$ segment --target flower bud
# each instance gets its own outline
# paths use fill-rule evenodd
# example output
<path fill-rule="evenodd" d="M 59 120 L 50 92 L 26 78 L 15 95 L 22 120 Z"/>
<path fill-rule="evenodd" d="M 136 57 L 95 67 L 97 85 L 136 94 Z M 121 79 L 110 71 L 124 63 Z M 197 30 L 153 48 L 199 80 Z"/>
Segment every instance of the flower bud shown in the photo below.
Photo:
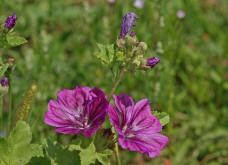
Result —
<path fill-rule="evenodd" d="M 15 60 L 14 58 L 9 58 L 8 61 L 9 67 L 12 68 L 14 66 Z"/>
<path fill-rule="evenodd" d="M 160 62 L 160 59 L 156 57 L 151 57 L 153 58 L 148 58 L 147 61 L 147 66 L 151 67 L 151 68 L 155 66 L 156 64 Z"/>
<path fill-rule="evenodd" d="M 125 40 L 121 38 L 119 39 L 117 39 L 116 43 L 117 47 L 121 49 L 125 49 Z"/>
<path fill-rule="evenodd" d="M 139 47 L 142 51 L 146 51 L 148 47 L 146 43 L 144 42 L 139 42 L 138 46 L 136 47 Z"/>
<path fill-rule="evenodd" d="M 130 34 L 131 37 L 135 37 L 135 32 L 133 30 Z"/>
<path fill-rule="evenodd" d="M 135 21 L 135 19 L 138 19 L 138 17 L 135 13 L 131 12 L 128 12 L 124 17 L 121 25 L 120 38 L 124 38 L 130 31 L 132 27 L 136 26 Z"/>
<path fill-rule="evenodd" d="M 2 77 L 1 84 L 3 87 L 5 86 L 8 86 L 8 78 L 4 77 L 3 79 Z"/>
<path fill-rule="evenodd" d="M 15 26 L 17 19 L 16 14 L 14 14 L 10 16 L 6 19 L 5 23 L 4 28 L 8 28 L 9 30 L 13 28 Z"/>
<path fill-rule="evenodd" d="M 137 43 L 137 38 L 135 37 L 129 36 L 131 35 L 126 35 L 125 39 L 127 46 L 135 46 Z"/>

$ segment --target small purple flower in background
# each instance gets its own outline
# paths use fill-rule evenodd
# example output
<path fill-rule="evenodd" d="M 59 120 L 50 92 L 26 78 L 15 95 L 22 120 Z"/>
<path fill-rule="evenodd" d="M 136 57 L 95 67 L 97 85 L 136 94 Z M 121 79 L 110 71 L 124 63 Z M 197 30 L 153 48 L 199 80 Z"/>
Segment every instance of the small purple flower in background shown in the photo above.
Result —
<path fill-rule="evenodd" d="M 147 66 L 153 67 L 158 63 L 160 62 L 160 59 L 156 57 L 151 57 L 153 58 L 148 58 L 147 61 Z"/>
<path fill-rule="evenodd" d="M 14 14 L 10 16 L 6 19 L 4 27 L 9 29 L 9 30 L 13 28 L 16 23 L 17 19 L 16 14 Z"/>
<path fill-rule="evenodd" d="M 91 89 L 88 87 L 82 87 L 78 86 L 72 90 L 66 89 L 62 90 L 57 93 L 57 101 L 51 100 L 48 105 L 48 110 L 45 115 L 45 123 L 51 126 L 58 127 L 55 131 L 60 133 L 69 134 L 75 134 L 84 133 L 86 137 L 89 137 L 95 133 L 100 127 L 106 118 L 109 105 L 109 103 L 105 95 L 99 88 L 95 88 Z"/>
<path fill-rule="evenodd" d="M 110 3 L 115 3 L 117 1 L 115 0 L 106 0 Z"/>
<path fill-rule="evenodd" d="M 109 112 L 110 121 L 119 135 L 119 143 L 123 148 L 128 149 L 132 151 L 137 151 L 141 153 L 145 154 L 152 158 L 159 155 L 162 148 L 166 145 L 168 141 L 167 137 L 159 133 L 162 129 L 160 122 L 156 117 L 151 114 L 151 110 L 148 99 L 143 99 L 138 102 L 134 105 L 133 99 L 129 96 L 125 94 L 122 94 L 119 96 L 114 95 L 115 104 L 120 113 L 120 115 L 112 105 L 110 105 Z"/>
<path fill-rule="evenodd" d="M 178 15 L 176 16 L 180 19 L 183 19 L 185 16 L 185 12 L 182 10 L 178 10 L 176 15 Z"/>
<path fill-rule="evenodd" d="M 8 86 L 8 78 L 4 77 L 3 79 L 2 77 L 1 84 L 3 86 Z"/>
<path fill-rule="evenodd" d="M 144 6 L 144 0 L 135 0 L 133 6 L 134 4 L 135 9 L 136 8 L 142 9 Z"/>
<path fill-rule="evenodd" d="M 124 38 L 130 31 L 132 27 L 136 26 L 135 21 L 135 19 L 138 19 L 138 17 L 135 13 L 131 12 L 128 12 L 124 17 L 122 21 L 120 34 L 120 38 Z"/>

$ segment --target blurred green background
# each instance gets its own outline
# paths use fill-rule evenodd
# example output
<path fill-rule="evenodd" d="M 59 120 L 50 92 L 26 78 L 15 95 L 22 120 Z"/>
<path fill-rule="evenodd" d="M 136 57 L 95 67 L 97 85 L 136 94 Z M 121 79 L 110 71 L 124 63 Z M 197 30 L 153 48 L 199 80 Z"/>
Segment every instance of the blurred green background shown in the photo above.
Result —
<path fill-rule="evenodd" d="M 147 43 L 149 48 L 146 57 L 158 56 L 162 61 L 149 72 L 137 72 L 126 76 L 115 94 L 126 93 L 132 96 L 135 101 L 147 97 L 151 102 L 151 109 L 168 113 L 170 117 L 170 123 L 162 130 L 169 138 L 168 146 L 162 151 L 160 157 L 152 159 L 137 153 L 121 149 L 122 164 L 139 165 L 228 165 L 228 159 L 228 26 L 228 0 L 145 0 L 144 8 L 140 9 L 134 8 L 132 0 L 118 0 L 113 5 L 104 0 L 0 0 L 0 22 L 4 22 L 7 16 L 16 13 L 18 18 L 15 28 L 17 32 L 28 40 L 27 44 L 17 48 L 0 50 L 0 55 L 16 58 L 16 68 L 13 75 L 14 83 L 14 110 L 18 107 L 23 96 L 31 83 L 35 82 L 38 86 L 39 90 L 36 101 L 32 109 L 32 114 L 30 122 L 33 132 L 34 141 L 40 141 L 41 137 L 55 136 L 51 128 L 43 123 L 48 101 L 55 98 L 58 91 L 64 88 L 73 88 L 77 85 L 83 86 L 98 87 L 108 93 L 112 85 L 112 75 L 108 69 L 100 65 L 94 54 L 96 43 L 114 43 L 119 34 L 122 17 L 129 11 L 135 12 L 139 17 L 135 31 L 138 39 Z M 181 20 L 177 18 L 176 14 L 181 8 L 186 14 L 185 18 Z"/>

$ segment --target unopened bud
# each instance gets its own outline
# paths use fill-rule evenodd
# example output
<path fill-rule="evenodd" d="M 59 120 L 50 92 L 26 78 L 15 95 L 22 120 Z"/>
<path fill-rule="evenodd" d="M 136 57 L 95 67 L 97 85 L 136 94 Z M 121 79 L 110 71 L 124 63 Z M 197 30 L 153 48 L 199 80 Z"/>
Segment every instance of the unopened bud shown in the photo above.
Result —
<path fill-rule="evenodd" d="M 14 14 L 10 16 L 6 19 L 5 23 L 4 28 L 6 28 L 10 30 L 11 29 L 15 26 L 17 19 L 16 14 Z"/>
<path fill-rule="evenodd" d="M 156 64 L 160 62 L 160 59 L 156 57 L 151 57 L 153 58 L 148 58 L 147 61 L 147 66 L 151 67 L 151 68 L 155 66 Z"/>
<path fill-rule="evenodd" d="M 9 67 L 12 68 L 14 66 L 15 60 L 14 58 L 9 58 L 8 61 Z"/>
<path fill-rule="evenodd" d="M 118 48 L 125 49 L 125 40 L 122 38 L 118 39 L 117 38 L 116 44 Z"/>
<path fill-rule="evenodd" d="M 142 51 L 146 51 L 148 47 L 146 43 L 144 42 L 140 42 L 137 47 L 139 47 Z"/>
<path fill-rule="evenodd" d="M 1 84 L 3 87 L 5 86 L 8 86 L 8 78 L 4 77 L 3 79 L 2 77 Z"/>
<path fill-rule="evenodd" d="M 133 37 L 129 35 L 127 35 L 126 34 L 125 39 L 127 46 L 135 46 L 137 44 L 137 40 L 136 37 Z"/>

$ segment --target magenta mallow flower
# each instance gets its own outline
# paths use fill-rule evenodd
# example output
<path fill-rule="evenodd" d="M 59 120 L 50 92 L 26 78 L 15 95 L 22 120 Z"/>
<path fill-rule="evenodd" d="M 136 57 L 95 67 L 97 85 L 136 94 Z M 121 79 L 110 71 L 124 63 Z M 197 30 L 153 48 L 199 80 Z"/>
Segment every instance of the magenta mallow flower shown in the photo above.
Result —
<path fill-rule="evenodd" d="M 176 15 L 178 15 L 176 16 L 180 19 L 183 19 L 185 16 L 185 12 L 182 10 L 178 10 Z"/>
<path fill-rule="evenodd" d="M 133 4 L 135 8 L 142 9 L 144 6 L 144 0 L 135 0 Z"/>
<path fill-rule="evenodd" d="M 153 58 L 148 58 L 147 60 L 147 64 L 145 65 L 152 67 L 153 67 L 158 63 L 160 62 L 160 59 L 156 57 L 151 57 Z"/>
<path fill-rule="evenodd" d="M 4 77 L 3 79 L 2 77 L 1 84 L 3 86 L 8 86 L 8 78 Z"/>
<path fill-rule="evenodd" d="M 77 86 L 74 90 L 64 89 L 57 93 L 57 101 L 51 100 L 48 104 L 48 110 L 45 115 L 45 123 L 51 126 L 58 127 L 55 131 L 60 133 L 67 134 L 75 134 L 84 133 L 85 137 L 89 137 L 95 133 L 100 127 L 106 118 L 109 105 L 109 103 L 104 93 L 99 88 L 95 88 L 91 89 L 88 87 L 83 87 Z"/>
<path fill-rule="evenodd" d="M 136 26 L 135 21 L 135 19 L 138 19 L 138 17 L 135 13 L 131 12 L 128 12 L 124 17 L 122 21 L 120 34 L 120 38 L 124 38 L 130 31 L 132 27 Z"/>
<path fill-rule="evenodd" d="M 13 28 L 16 23 L 17 19 L 16 14 L 14 14 L 10 16 L 6 19 L 4 27 L 9 29 L 9 30 Z"/>
<path fill-rule="evenodd" d="M 143 99 L 138 102 L 134 105 L 133 99 L 129 96 L 125 94 L 122 94 L 119 96 L 114 95 L 115 104 L 120 113 L 117 112 L 115 108 L 111 105 L 109 109 L 109 114 L 110 120 L 113 125 L 119 136 L 118 140 L 120 145 L 124 148 L 133 151 L 137 151 L 141 153 L 145 154 L 152 158 L 159 155 L 162 148 L 166 145 L 168 141 L 167 137 L 159 133 L 162 129 L 160 122 L 156 117 L 151 114 L 151 110 L 148 99 Z"/>

